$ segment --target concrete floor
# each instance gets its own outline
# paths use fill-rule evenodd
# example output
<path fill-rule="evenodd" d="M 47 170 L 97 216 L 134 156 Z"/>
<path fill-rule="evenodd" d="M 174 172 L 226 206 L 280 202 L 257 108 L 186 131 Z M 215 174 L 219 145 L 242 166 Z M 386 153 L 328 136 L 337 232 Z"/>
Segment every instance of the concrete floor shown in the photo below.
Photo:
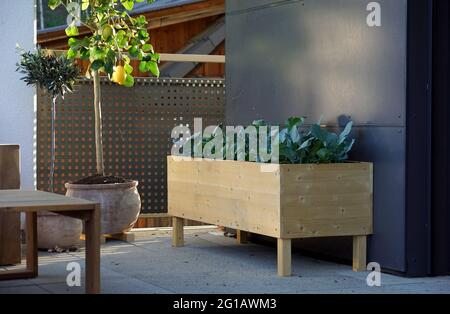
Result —
<path fill-rule="evenodd" d="M 404 278 L 382 274 L 382 287 L 367 287 L 366 280 L 367 273 L 353 273 L 350 266 L 334 264 L 305 257 L 294 253 L 293 258 L 293 276 L 289 278 L 280 278 L 276 276 L 276 249 L 255 244 L 237 245 L 233 239 L 223 237 L 219 232 L 209 229 L 201 231 L 187 231 L 186 239 L 187 245 L 182 248 L 171 248 L 170 231 L 156 233 L 142 237 L 138 236 L 135 242 L 131 243 L 112 241 L 102 246 L 102 293 L 135 293 L 165 294 L 178 293 L 201 294 L 215 293 L 222 294 L 235 293 L 239 294 L 288 293 L 307 293 L 312 294 L 335 293 L 450 293 L 450 277 L 424 278 Z M 0 294 L 13 293 L 83 293 L 84 287 L 69 288 L 66 284 L 66 267 L 69 262 L 79 262 L 84 267 L 84 250 L 78 252 L 57 254 L 41 252 L 39 263 L 40 276 L 35 279 L 0 282 Z"/>

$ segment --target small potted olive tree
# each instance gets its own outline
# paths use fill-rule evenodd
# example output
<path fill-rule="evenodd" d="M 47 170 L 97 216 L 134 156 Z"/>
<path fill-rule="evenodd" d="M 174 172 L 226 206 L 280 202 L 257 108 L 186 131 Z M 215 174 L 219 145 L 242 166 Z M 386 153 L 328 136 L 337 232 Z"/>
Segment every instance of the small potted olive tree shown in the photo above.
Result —
<path fill-rule="evenodd" d="M 114 176 L 106 172 L 103 155 L 101 97 L 101 86 L 100 75 L 104 74 L 106 78 L 122 86 L 129 87 L 134 86 L 133 68 L 130 64 L 131 58 L 139 59 L 139 71 L 144 72 L 150 72 L 159 77 L 159 55 L 155 53 L 153 47 L 149 42 L 149 35 L 147 29 L 147 22 L 145 16 L 133 17 L 129 15 L 136 2 L 141 2 L 145 0 L 83 0 L 81 5 L 82 17 L 73 15 L 73 23 L 66 28 L 66 33 L 69 38 L 68 43 L 70 47 L 67 54 L 69 58 L 78 58 L 91 61 L 86 75 L 93 79 L 94 91 L 95 131 L 96 161 L 96 173 L 92 176 L 70 183 L 66 183 L 67 195 L 83 198 L 101 203 L 101 230 L 103 234 L 117 234 L 125 232 L 131 229 L 137 220 L 140 212 L 141 203 L 137 188 L 139 182 Z M 67 8 L 69 14 L 73 14 L 69 9 L 76 0 L 49 0 L 49 7 L 53 9 L 62 6 Z M 79 27 L 83 27 L 89 30 L 89 35 L 79 39 Z M 150 4 L 153 0 L 147 0 Z"/>
<path fill-rule="evenodd" d="M 53 193 L 54 185 L 55 155 L 55 123 L 58 98 L 63 98 L 66 93 L 73 91 L 73 87 L 79 74 L 78 69 L 75 64 L 64 56 L 56 56 L 47 50 L 44 50 L 38 47 L 35 52 L 28 52 L 18 48 L 20 56 L 20 60 L 17 64 L 17 71 L 23 75 L 22 79 L 27 85 L 41 88 L 50 95 L 52 99 L 51 120 L 51 155 L 49 188 Z M 82 221 L 50 213 L 44 213 L 38 215 L 38 247 L 48 249 L 73 247 L 79 244 L 80 237 L 82 230 Z"/>

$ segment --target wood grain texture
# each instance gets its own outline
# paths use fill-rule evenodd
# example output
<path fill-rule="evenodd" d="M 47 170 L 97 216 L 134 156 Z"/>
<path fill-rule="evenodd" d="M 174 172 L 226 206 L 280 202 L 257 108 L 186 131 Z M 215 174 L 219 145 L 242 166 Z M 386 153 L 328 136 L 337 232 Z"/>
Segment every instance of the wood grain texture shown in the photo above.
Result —
<path fill-rule="evenodd" d="M 95 210 L 90 211 L 91 217 L 85 221 L 86 252 L 86 270 L 85 283 L 86 293 L 91 294 L 99 294 L 101 290 L 100 260 L 101 253 L 100 252 L 100 221 L 101 209 L 99 204 L 95 205 Z"/>
<path fill-rule="evenodd" d="M 178 161 L 172 157 L 168 157 L 168 209 L 170 215 L 241 230 L 276 237 L 280 236 L 280 211 L 279 170 L 272 173 L 262 173 L 260 164 L 231 161 L 206 161 L 189 159 L 184 161 Z"/>
<path fill-rule="evenodd" d="M 0 212 L 16 212 L 39 211 L 53 211 L 58 212 L 63 211 L 84 210 L 91 210 L 95 203 L 90 201 L 41 191 L 4 190 L 0 191 Z"/>
<path fill-rule="evenodd" d="M 189 159 L 177 160 L 168 156 L 168 190 L 169 214 L 175 216 L 236 229 L 279 238 L 297 238 L 366 235 L 372 234 L 373 168 L 371 163 L 351 163 L 324 165 L 275 165 L 275 172 L 262 172 L 259 164 L 254 163 L 230 161 L 205 161 Z"/>
<path fill-rule="evenodd" d="M 20 231 L 20 213 L 4 213 L 0 212 L 0 265 L 17 264 L 21 262 Z M 19 152 L 19 145 L 0 145 L 0 190 L 7 189 L 16 189 L 20 188 L 20 175 Z"/>
<path fill-rule="evenodd" d="M 372 173 L 372 163 L 344 163 L 342 164 L 300 165 L 282 165 L 281 170 L 281 218 L 282 238 L 297 238 L 366 235 L 372 233 L 373 184 Z"/>
<path fill-rule="evenodd" d="M 52 211 L 58 214 L 84 220 L 85 224 L 86 256 L 86 293 L 100 293 L 100 205 L 96 203 L 80 199 L 40 191 L 0 190 L 0 213 L 17 212 L 26 212 L 27 236 L 27 263 L 25 270 L 0 271 L 0 280 L 5 280 L 31 278 L 36 277 L 38 273 L 37 236 L 37 212 Z"/>
<path fill-rule="evenodd" d="M 26 243 L 27 247 L 26 252 L 27 250 L 26 257 L 26 268 L 33 278 L 38 276 L 38 261 L 37 228 L 37 212 L 27 212 L 26 215 Z"/>
<path fill-rule="evenodd" d="M 366 271 L 367 269 L 367 237 L 365 236 L 354 236 L 353 239 L 353 269 L 355 272 Z"/>
<path fill-rule="evenodd" d="M 226 58 L 224 55 L 220 56 L 216 55 L 212 55 L 190 54 L 173 54 L 161 53 L 160 56 L 160 61 L 171 62 L 183 62 L 206 63 L 218 63 L 225 64 L 226 62 Z"/>
<path fill-rule="evenodd" d="M 110 234 L 102 235 L 102 237 L 106 242 L 106 239 L 116 240 L 130 243 L 135 241 L 136 238 L 134 233 L 132 232 L 123 232 L 125 233 L 115 234 Z"/>
<path fill-rule="evenodd" d="M 172 216 L 166 213 L 161 213 L 157 214 L 141 214 L 134 228 L 145 228 L 166 227 L 172 227 Z M 187 220 L 187 218 L 184 222 L 184 226 L 198 226 L 205 225 L 204 223 L 195 221 Z"/>
<path fill-rule="evenodd" d="M 171 52 L 166 50 L 162 50 L 169 41 L 173 37 L 175 43 L 187 33 L 191 32 L 190 28 L 184 24 L 190 22 L 202 21 L 221 15 L 225 14 L 225 0 L 207 0 L 196 3 L 179 6 L 155 11 L 146 12 L 138 15 L 144 15 L 149 23 L 148 26 L 152 42 L 162 42 L 161 46 L 155 46 L 156 51 Z M 67 36 L 63 28 L 50 32 L 39 32 L 37 38 L 37 42 L 41 47 L 51 49 L 68 49 Z M 170 32 L 171 27 L 181 25 L 178 34 L 171 34 L 165 38 L 159 37 L 157 31 Z M 79 39 L 90 34 L 90 30 L 82 25 L 79 29 Z"/>
<path fill-rule="evenodd" d="M 373 182 L 373 165 L 369 163 L 353 163 L 310 165 L 272 165 L 270 171 L 263 165 L 255 163 L 232 161 L 219 161 L 174 157 L 168 156 L 168 200 L 169 214 L 176 217 L 174 221 L 189 219 L 236 229 L 239 233 L 250 232 L 278 238 L 278 276 L 291 276 L 291 239 L 317 237 L 354 236 L 354 269 L 358 270 L 365 266 L 366 244 L 366 235 L 372 234 Z M 238 237 L 238 242 L 242 242 L 242 237 Z"/>
<path fill-rule="evenodd" d="M 247 244 L 248 242 L 248 232 L 240 230 L 236 230 L 236 239 L 238 244 Z"/>
<path fill-rule="evenodd" d="M 291 276 L 292 272 L 291 266 L 292 252 L 291 245 L 292 247 L 291 241 L 292 243 L 291 239 L 283 239 L 279 238 L 277 241 L 277 262 L 278 276 L 285 277 Z"/>
<path fill-rule="evenodd" d="M 172 237 L 172 246 L 175 247 L 180 247 L 184 246 L 184 228 L 183 219 L 175 217 L 173 217 Z"/>

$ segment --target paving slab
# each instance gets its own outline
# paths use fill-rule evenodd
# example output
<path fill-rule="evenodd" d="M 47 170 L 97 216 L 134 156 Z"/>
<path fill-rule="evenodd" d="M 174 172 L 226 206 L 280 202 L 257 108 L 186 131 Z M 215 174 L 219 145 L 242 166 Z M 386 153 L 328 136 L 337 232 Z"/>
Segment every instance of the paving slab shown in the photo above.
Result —
<path fill-rule="evenodd" d="M 255 244 L 238 245 L 235 239 L 225 237 L 219 232 L 205 229 L 199 232 L 190 231 L 186 236 L 186 247 L 172 248 L 171 243 L 170 232 L 158 232 L 146 237 L 138 236 L 133 243 L 110 241 L 102 245 L 101 256 L 102 293 L 163 294 L 179 293 L 200 294 L 235 294 L 293 293 L 312 294 L 334 293 L 338 294 L 429 293 L 450 293 L 450 277 L 422 278 L 405 278 L 382 273 L 382 287 L 368 287 L 366 283 L 368 272 L 354 273 L 350 266 L 333 263 L 306 257 L 294 252 L 292 260 L 293 277 L 281 278 L 276 275 L 276 248 Z M 39 265 L 40 276 L 34 279 L 0 282 L 0 293 L 84 293 L 84 287 L 69 288 L 66 283 L 67 264 L 71 262 L 80 262 L 82 273 L 82 282 L 84 282 L 84 248 L 76 252 L 64 253 L 54 253 L 40 252 Z"/>
<path fill-rule="evenodd" d="M 16 286 L 4 287 L 0 287 L 0 294 L 47 294 L 48 292 L 42 288 L 36 285 L 29 285 Z"/>

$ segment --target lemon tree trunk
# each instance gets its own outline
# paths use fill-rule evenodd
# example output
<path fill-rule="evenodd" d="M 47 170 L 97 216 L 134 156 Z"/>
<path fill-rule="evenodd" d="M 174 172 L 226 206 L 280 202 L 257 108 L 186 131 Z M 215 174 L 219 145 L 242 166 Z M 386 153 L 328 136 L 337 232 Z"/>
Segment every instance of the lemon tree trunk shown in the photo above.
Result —
<path fill-rule="evenodd" d="M 99 72 L 97 71 L 93 71 L 92 74 L 94 86 L 94 99 L 95 121 L 95 135 L 96 157 L 96 166 L 97 174 L 105 176 L 104 167 L 103 144 L 102 133 L 102 124 L 101 101 L 101 88 Z"/>

